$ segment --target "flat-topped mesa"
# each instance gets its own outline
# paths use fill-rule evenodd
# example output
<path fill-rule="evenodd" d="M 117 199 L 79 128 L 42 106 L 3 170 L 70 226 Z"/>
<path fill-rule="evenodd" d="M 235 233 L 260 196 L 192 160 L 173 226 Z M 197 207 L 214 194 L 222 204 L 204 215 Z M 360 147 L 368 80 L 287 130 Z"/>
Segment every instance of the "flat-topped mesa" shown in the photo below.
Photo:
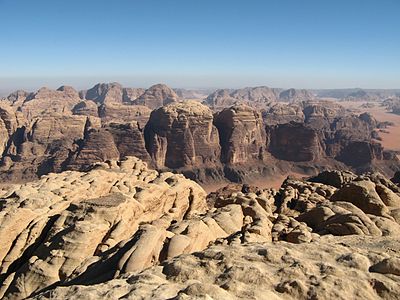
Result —
<path fill-rule="evenodd" d="M 215 126 L 218 128 L 220 138 L 221 150 L 221 160 L 223 163 L 234 164 L 240 164 L 263 160 L 266 149 L 266 134 L 262 119 L 261 114 L 247 105 L 239 104 L 228 108 L 227 108 L 216 114 L 214 121 Z"/>
<path fill-rule="evenodd" d="M 290 102 L 299 102 L 304 101 L 311 100 L 315 98 L 313 94 L 307 90 L 303 89 L 296 89 L 292 88 L 287 90 L 282 91 L 279 95 L 279 101 Z"/>
<path fill-rule="evenodd" d="M 278 101 L 287 102 L 297 102 L 306 101 L 314 99 L 314 95 L 310 92 L 306 90 L 300 90 L 294 89 L 284 90 L 277 88 L 272 88 L 264 86 L 257 87 L 248 87 L 241 89 L 232 90 L 228 89 L 220 89 L 211 94 L 205 99 L 204 103 L 215 109 L 221 109 L 239 103 L 245 104 L 257 108 L 268 108 L 273 103 Z"/>
<path fill-rule="evenodd" d="M 146 106 L 151 109 L 156 109 L 162 106 L 179 100 L 178 96 L 172 89 L 167 86 L 163 84 L 157 84 L 152 86 L 143 93 L 140 97 L 133 101 L 133 104 L 138 105 L 142 105 Z"/>
<path fill-rule="evenodd" d="M 258 87 L 249 87 L 241 89 L 234 90 L 226 89 L 220 89 L 211 94 L 205 99 L 204 103 L 211 107 L 215 109 L 219 109 L 228 107 L 240 103 L 249 105 L 253 107 L 264 107 L 270 103 L 276 101 L 280 90 L 271 88 L 264 86 Z"/>
<path fill-rule="evenodd" d="M 145 133 L 146 147 L 151 157 L 159 169 L 165 167 L 175 169 L 189 167 L 197 167 L 207 165 L 214 165 L 219 161 L 220 149 L 218 132 L 213 123 L 213 116 L 211 110 L 206 106 L 194 101 L 172 103 L 153 111 L 145 128 Z"/>

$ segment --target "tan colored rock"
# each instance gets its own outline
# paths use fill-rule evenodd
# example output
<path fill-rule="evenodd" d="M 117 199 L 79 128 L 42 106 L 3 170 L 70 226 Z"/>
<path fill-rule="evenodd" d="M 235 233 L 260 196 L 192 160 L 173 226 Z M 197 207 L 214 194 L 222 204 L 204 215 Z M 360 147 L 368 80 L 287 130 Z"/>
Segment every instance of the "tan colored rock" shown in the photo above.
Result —
<path fill-rule="evenodd" d="M 35 93 L 31 95 L 24 101 L 20 107 L 20 109 L 25 116 L 29 120 L 33 120 L 37 117 L 47 114 L 57 113 L 70 114 L 74 106 L 78 104 L 80 100 L 78 92 L 71 87 L 63 86 L 56 90 L 52 90 L 44 87 L 40 89 Z"/>
<path fill-rule="evenodd" d="M 264 158 L 266 149 L 266 135 L 264 125 L 260 114 L 249 106 L 243 105 L 235 105 L 222 111 L 215 116 L 214 123 L 219 132 L 221 148 L 221 158 L 222 162 L 230 164 L 240 164 L 251 163 L 255 161 L 262 161 Z"/>
<path fill-rule="evenodd" d="M 141 128 L 144 128 L 150 116 L 151 111 L 148 107 L 140 105 L 129 105 L 114 103 L 100 105 L 99 110 L 99 115 L 102 120 L 103 124 L 116 123 L 125 123 L 138 122 Z"/>
<path fill-rule="evenodd" d="M 197 184 L 179 175 L 148 170 L 146 164 L 134 157 L 118 163 L 102 164 L 86 173 L 67 172 L 45 176 L 39 181 L 13 187 L 7 192 L 3 192 L 3 208 L 0 214 L 0 234 L 2 238 L 0 249 L 1 275 L 6 277 L 7 286 L 2 287 L 1 294 L 9 298 L 23 298 L 52 284 L 75 278 L 85 272 L 89 265 L 104 256 L 107 251 L 113 251 L 122 247 L 119 243 L 130 240 L 137 233 L 140 223 L 156 220 L 163 216 L 178 221 L 193 214 L 204 212 L 206 208 L 205 193 Z M 153 257 L 161 252 L 165 236 L 165 230 L 149 227 L 142 227 L 142 234 L 135 245 L 121 261 L 121 272 L 140 270 L 155 263 L 158 259 Z M 16 265 L 11 264 L 25 252 L 30 254 Z M 154 245 L 153 255 L 147 250 L 146 245 Z M 27 252 L 31 246 L 35 251 Z M 160 244 L 153 244 L 158 240 Z"/>
<path fill-rule="evenodd" d="M 64 298 L 73 299 L 109 297 L 115 299 L 124 297 L 130 299 L 290 299 L 307 299 L 311 297 L 321 299 L 397 299 L 400 285 L 396 275 L 390 274 L 385 275 L 368 271 L 369 267 L 387 258 L 393 254 L 385 245 L 398 252 L 400 248 L 399 241 L 386 238 L 352 237 L 330 237 L 326 236 L 316 242 L 301 244 L 291 244 L 286 242 L 215 245 L 203 251 L 190 255 L 184 255 L 167 261 L 161 266 L 152 267 L 138 274 L 119 277 L 101 284 L 60 287 L 39 294 L 35 299 Z"/>
<path fill-rule="evenodd" d="M 145 128 L 145 137 L 147 150 L 158 168 L 166 167 L 175 169 L 180 168 L 191 167 L 190 168 L 207 165 L 214 167 L 219 160 L 220 149 L 217 129 L 213 125 L 213 116 L 211 110 L 207 107 L 195 101 L 173 103 L 164 106 L 152 112 L 148 123 Z"/>

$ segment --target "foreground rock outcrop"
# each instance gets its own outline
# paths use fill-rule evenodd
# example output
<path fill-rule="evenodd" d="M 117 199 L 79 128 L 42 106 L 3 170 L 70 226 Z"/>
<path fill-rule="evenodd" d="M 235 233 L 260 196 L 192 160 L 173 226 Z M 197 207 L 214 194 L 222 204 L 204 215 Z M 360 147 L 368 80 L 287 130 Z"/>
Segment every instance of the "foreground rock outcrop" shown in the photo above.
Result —
<path fill-rule="evenodd" d="M 283 242 L 275 243 L 263 243 L 220 245 L 213 246 L 204 251 L 179 257 L 152 268 L 148 269 L 137 275 L 123 276 L 105 283 L 92 286 L 81 286 L 59 287 L 39 295 L 34 299 L 52 299 L 57 298 L 80 299 L 89 297 L 95 299 L 107 298 L 116 299 L 266 299 L 397 299 L 400 287 L 398 270 L 399 257 L 391 258 L 400 248 L 399 242 L 384 238 L 370 239 L 362 237 L 340 238 L 325 237 L 317 243 L 295 245 Z"/>
<path fill-rule="evenodd" d="M 34 182 L 0 188 L 0 283 L 0 297 L 7 299 L 19 299 L 30 297 L 39 299 L 56 298 L 87 299 L 108 298 L 151 299 L 209 297 L 219 299 L 255 298 L 300 299 L 318 298 L 361 299 L 397 299 L 400 286 L 400 186 L 378 173 L 369 173 L 359 176 L 349 172 L 328 171 L 307 180 L 287 178 L 279 189 L 261 189 L 246 185 L 230 185 L 207 196 L 200 186 L 180 175 L 154 171 L 138 158 L 130 157 L 125 160 L 94 164 L 87 172 L 68 171 L 58 174 L 49 174 Z"/>

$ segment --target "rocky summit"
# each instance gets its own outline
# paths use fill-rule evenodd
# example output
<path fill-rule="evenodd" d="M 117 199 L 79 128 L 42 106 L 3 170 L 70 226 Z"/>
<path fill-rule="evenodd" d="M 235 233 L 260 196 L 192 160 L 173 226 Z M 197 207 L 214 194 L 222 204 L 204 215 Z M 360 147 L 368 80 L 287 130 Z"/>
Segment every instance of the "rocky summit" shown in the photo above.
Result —
<path fill-rule="evenodd" d="M 355 299 L 397 299 L 400 286 L 400 187 L 395 179 L 391 181 L 378 173 L 355 174 L 350 172 L 327 171 L 308 179 L 287 178 L 278 189 L 262 189 L 246 185 L 230 185 L 208 195 L 199 185 L 181 175 L 151 170 L 146 164 L 134 156 L 121 160 L 92 164 L 85 172 L 68 171 L 46 175 L 39 180 L 23 184 L 14 184 L 0 189 L 0 278 L 1 284 L 0 295 L 1 299 L 203 299 Z"/>

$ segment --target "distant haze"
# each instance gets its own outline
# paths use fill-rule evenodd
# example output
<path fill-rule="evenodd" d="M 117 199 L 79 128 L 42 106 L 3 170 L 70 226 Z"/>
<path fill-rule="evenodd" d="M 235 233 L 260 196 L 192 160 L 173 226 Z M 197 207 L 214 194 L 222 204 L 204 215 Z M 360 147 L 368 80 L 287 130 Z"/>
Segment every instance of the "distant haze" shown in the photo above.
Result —
<path fill-rule="evenodd" d="M 264 85 L 285 88 L 400 88 L 400 1 L 394 0 L 346 0 L 331 1 L 309 0 L 300 1 L 286 0 L 254 0 L 250 1 L 220 0 L 189 1 L 185 0 L 108 1 L 104 0 L 37 1 L 19 0 L 0 0 L 0 94 L 19 88 L 34 90 L 42 86 L 55 87 L 65 84 L 81 89 L 99 82 L 117 81 L 126 86 L 145 87 L 160 82 L 179 88 L 235 88 Z"/>

